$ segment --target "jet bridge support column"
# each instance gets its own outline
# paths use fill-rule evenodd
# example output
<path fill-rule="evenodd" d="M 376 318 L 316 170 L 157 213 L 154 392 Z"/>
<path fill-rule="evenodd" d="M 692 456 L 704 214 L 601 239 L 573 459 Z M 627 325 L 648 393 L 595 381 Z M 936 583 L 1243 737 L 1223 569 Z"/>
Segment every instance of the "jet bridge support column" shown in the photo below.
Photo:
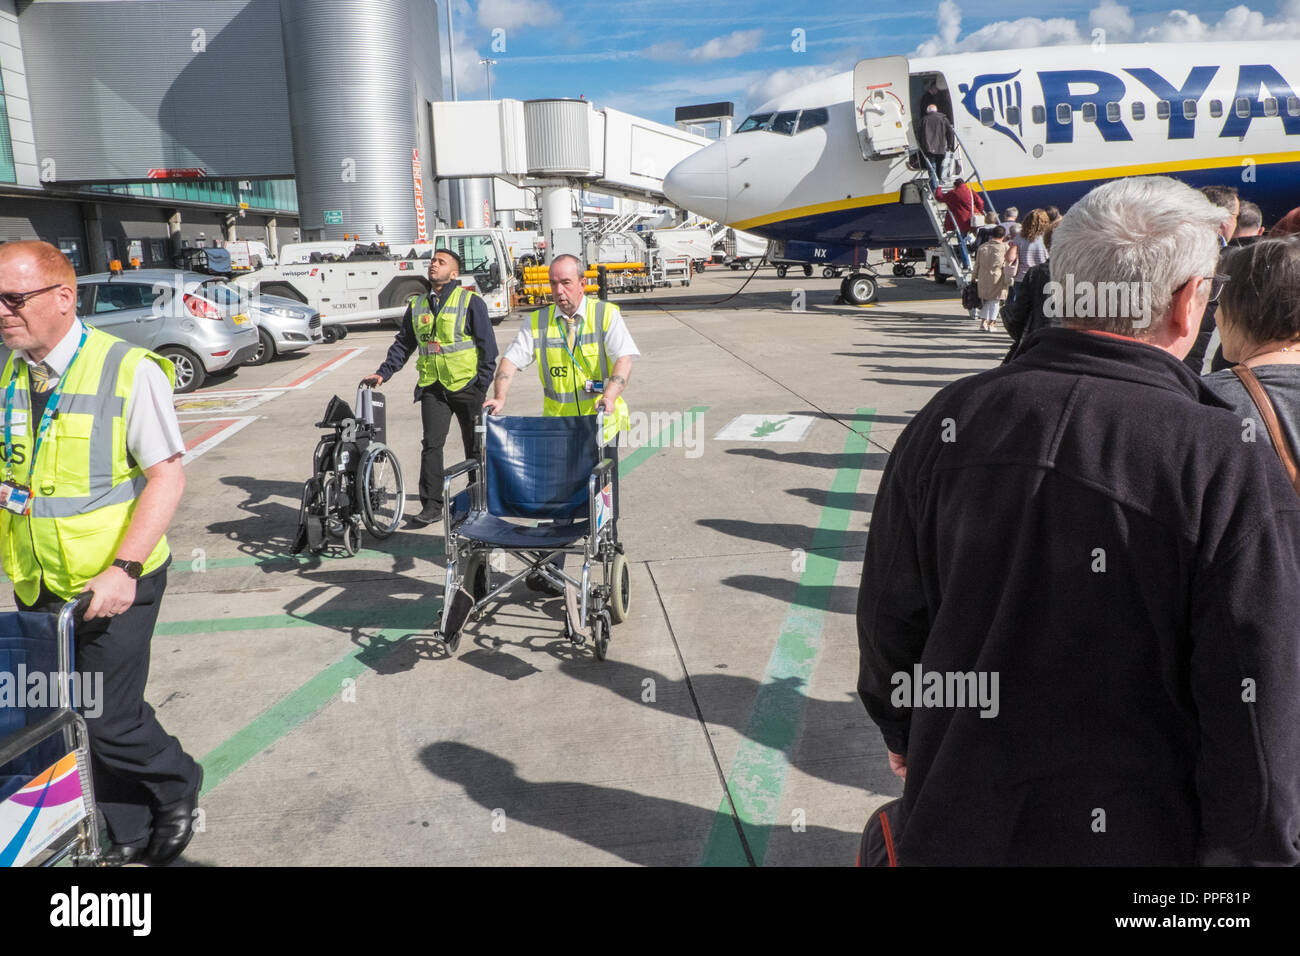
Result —
<path fill-rule="evenodd" d="M 541 189 L 540 202 L 541 222 L 543 236 L 547 239 L 546 262 L 550 263 L 554 255 L 554 230 L 573 228 L 573 216 L 574 190 L 566 184 L 545 186 Z"/>

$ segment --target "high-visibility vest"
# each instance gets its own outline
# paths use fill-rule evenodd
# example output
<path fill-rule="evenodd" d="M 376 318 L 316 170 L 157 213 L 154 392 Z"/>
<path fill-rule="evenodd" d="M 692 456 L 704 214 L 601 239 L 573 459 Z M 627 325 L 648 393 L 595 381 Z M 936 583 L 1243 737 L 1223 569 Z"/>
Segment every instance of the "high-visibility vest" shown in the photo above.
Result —
<path fill-rule="evenodd" d="M 574 350 L 580 361 L 576 365 L 566 346 L 567 327 L 562 318 L 557 317 L 555 305 L 535 311 L 530 317 L 535 357 L 544 394 L 544 416 L 593 415 L 601 393 L 587 393 L 583 387 L 589 379 L 608 380 L 610 370 L 605 345 L 606 332 L 613 317 L 618 314 L 617 307 L 607 302 L 587 297 L 584 319 Z M 606 417 L 603 440 L 608 444 L 619 431 L 628 428 L 629 416 L 627 405 L 620 394 L 615 404 L 615 415 Z"/>
<path fill-rule="evenodd" d="M 0 508 L 0 558 L 20 600 L 31 605 L 38 597 L 42 580 L 49 591 L 70 600 L 83 591 L 87 582 L 111 565 L 124 538 L 147 479 L 139 465 L 130 460 L 126 446 L 126 409 L 141 362 L 154 360 L 175 384 L 172 362 L 88 326 L 85 344 L 60 381 L 61 391 L 56 415 L 40 447 L 38 460 L 33 463 L 30 455 L 40 418 L 32 418 L 27 363 L 10 354 L 0 377 L 0 395 L 16 375 L 12 419 L 14 480 L 31 487 L 30 513 L 22 516 Z M 145 574 L 162 567 L 170 552 L 164 535 L 144 562 Z"/>
<path fill-rule="evenodd" d="M 458 286 L 450 292 L 435 318 L 428 294 L 416 298 L 412 304 L 412 323 L 419 350 L 417 360 L 418 384 L 423 387 L 439 381 L 447 391 L 459 391 L 474 379 L 478 366 L 479 354 L 476 342 L 466 329 L 469 307 L 475 293 Z"/>

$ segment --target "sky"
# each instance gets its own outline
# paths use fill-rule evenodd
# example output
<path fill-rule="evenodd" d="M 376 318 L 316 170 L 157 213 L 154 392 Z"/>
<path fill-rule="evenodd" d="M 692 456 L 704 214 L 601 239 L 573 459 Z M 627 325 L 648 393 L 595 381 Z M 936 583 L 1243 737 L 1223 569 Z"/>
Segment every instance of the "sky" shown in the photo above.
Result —
<path fill-rule="evenodd" d="M 716 0 L 437 0 L 445 41 L 447 4 L 451 2 L 459 99 L 487 99 L 487 66 L 478 61 L 490 57 L 492 98 L 583 97 L 595 103 L 671 124 L 675 107 L 719 101 L 733 101 L 738 121 L 772 96 L 851 68 L 858 59 L 896 54 L 921 55 L 1091 42 L 1097 29 L 1105 29 L 1107 42 L 1242 39 L 1293 39 L 1300 52 L 1300 0 L 1263 0 L 1252 5 L 1214 0 L 1189 0 L 1184 10 L 1168 3 L 1054 0 L 1045 18 L 1043 0 L 922 0 L 902 8 L 859 0 L 823 0 L 817 5 Z"/>

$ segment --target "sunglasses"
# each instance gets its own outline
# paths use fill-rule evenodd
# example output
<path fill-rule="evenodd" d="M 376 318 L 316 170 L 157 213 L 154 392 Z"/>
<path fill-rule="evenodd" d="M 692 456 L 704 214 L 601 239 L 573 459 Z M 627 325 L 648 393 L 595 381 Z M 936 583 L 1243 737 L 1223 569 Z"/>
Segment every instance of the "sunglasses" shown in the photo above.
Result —
<path fill-rule="evenodd" d="M 28 300 L 43 293 L 62 287 L 62 283 L 37 290 L 23 293 L 0 293 L 0 302 L 13 312 L 22 308 Z"/>
<path fill-rule="evenodd" d="M 1192 282 L 1202 279 L 1210 281 L 1210 292 L 1207 300 L 1207 304 L 1217 302 L 1226 283 L 1230 281 L 1230 276 L 1220 273 L 1216 273 L 1211 276 L 1194 276 L 1188 279 L 1180 289 Z"/>

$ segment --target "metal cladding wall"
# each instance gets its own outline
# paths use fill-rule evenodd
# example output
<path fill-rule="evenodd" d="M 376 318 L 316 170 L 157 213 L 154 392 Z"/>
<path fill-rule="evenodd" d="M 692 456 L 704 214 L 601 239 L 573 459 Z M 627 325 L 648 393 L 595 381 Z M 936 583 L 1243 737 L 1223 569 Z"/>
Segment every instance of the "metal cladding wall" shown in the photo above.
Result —
<path fill-rule="evenodd" d="M 100 182 L 143 179 L 155 168 L 200 168 L 210 177 L 292 176 L 294 172 L 285 81 L 278 0 L 119 0 L 111 3 L 37 0 L 20 6 L 18 16 L 35 130 L 36 149 L 43 176 L 57 182 Z"/>
<path fill-rule="evenodd" d="M 408 241 L 417 234 L 412 165 L 422 102 L 439 73 L 436 36 L 431 37 L 435 5 L 429 0 L 282 0 L 282 20 L 300 214 L 304 237 L 341 238 L 346 232 L 369 240 Z M 324 223 L 325 211 L 340 211 L 342 223 Z M 430 181 L 425 181 L 426 216 L 430 204 Z"/>
<path fill-rule="evenodd" d="M 591 170 L 590 141 L 591 104 L 587 101 L 567 99 L 525 100 L 524 108 L 528 172 L 534 175 L 585 175 Z"/>

